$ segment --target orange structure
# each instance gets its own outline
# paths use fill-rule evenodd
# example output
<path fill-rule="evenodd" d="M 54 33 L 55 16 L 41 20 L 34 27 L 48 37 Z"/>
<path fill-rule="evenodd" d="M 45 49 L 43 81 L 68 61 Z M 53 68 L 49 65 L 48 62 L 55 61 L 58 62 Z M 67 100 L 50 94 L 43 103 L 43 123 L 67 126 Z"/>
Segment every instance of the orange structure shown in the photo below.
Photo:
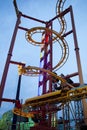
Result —
<path fill-rule="evenodd" d="M 60 126 L 61 123 L 63 127 L 62 129 L 64 130 L 68 129 L 69 130 L 73 127 L 73 129 L 80 129 L 80 123 L 86 124 L 87 126 L 87 105 L 85 99 L 87 96 L 87 85 L 84 85 L 81 65 L 79 51 L 75 27 L 72 6 L 64 10 L 63 11 L 63 6 L 65 2 L 65 0 L 58 0 L 57 5 L 56 13 L 57 13 L 55 17 L 46 22 L 26 15 L 19 11 L 17 7 L 16 1 L 14 0 L 14 4 L 17 16 L 17 20 L 12 38 L 7 58 L 2 78 L 1 82 L 0 93 L 0 99 L 2 99 L 7 75 L 8 73 L 9 65 L 12 64 L 20 65 L 19 68 L 19 74 L 22 75 L 26 75 L 30 76 L 35 75 L 39 77 L 38 88 L 38 96 L 31 98 L 27 99 L 23 105 L 22 103 L 21 109 L 17 107 L 13 109 L 13 113 L 21 116 L 34 118 L 35 114 L 38 119 L 38 125 L 30 129 L 33 130 L 44 130 L 42 129 L 49 130 L 56 130 L 56 129 L 60 130 L 59 126 Z M 18 29 L 25 31 L 26 31 L 25 38 L 26 36 L 27 41 L 33 45 L 36 45 L 41 47 L 40 54 L 41 52 L 40 61 L 40 65 L 39 67 L 35 66 L 27 66 L 24 64 L 16 61 L 12 61 L 11 59 L 13 50 Z M 66 35 L 67 36 L 71 34 L 73 34 L 73 36 L 74 44 L 78 70 L 74 73 L 66 76 L 65 77 L 59 76 L 55 73 L 54 72 L 61 68 L 66 62 L 68 58 L 69 54 L 69 49 L 67 41 L 65 39 Z M 57 64 L 53 66 L 53 46 L 57 41 L 61 47 L 61 51 L 62 51 L 61 57 Z M 35 27 L 29 29 L 21 26 L 20 25 L 21 18 L 32 20 L 39 23 L 44 24 L 45 27 L 41 26 Z M 68 91 L 64 91 L 64 89 L 61 89 L 57 91 L 53 91 L 52 86 L 53 88 L 53 79 L 51 78 L 55 78 L 55 82 L 59 82 L 61 87 L 62 88 L 66 86 L 70 89 Z M 69 13 L 70 14 L 70 18 L 72 27 L 70 31 L 67 32 L 66 25 L 66 21 L 64 16 Z M 79 78 L 79 83 L 70 84 L 66 79 L 77 75 Z M 56 19 L 58 19 L 60 24 L 60 32 L 56 32 L 53 28 L 53 24 Z M 34 40 L 32 36 L 32 35 L 40 32 L 43 37 L 42 41 L 40 42 Z M 62 116 L 62 121 L 58 120 L 57 116 L 61 110 Z M 73 120 L 74 126 L 70 126 Z M 74 108 L 75 110 L 76 111 L 72 112 Z"/>

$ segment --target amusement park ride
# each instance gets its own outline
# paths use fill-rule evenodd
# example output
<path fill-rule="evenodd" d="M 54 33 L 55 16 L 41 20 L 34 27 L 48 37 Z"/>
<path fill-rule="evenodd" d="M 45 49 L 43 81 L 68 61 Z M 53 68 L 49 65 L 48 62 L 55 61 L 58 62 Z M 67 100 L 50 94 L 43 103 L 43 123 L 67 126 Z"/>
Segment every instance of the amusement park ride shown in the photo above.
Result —
<path fill-rule="evenodd" d="M 63 9 L 64 4 L 66 0 L 58 0 L 57 4 L 56 5 L 56 16 L 47 22 L 28 16 L 19 11 L 17 5 L 16 0 L 14 0 L 14 5 L 17 16 L 17 20 L 12 38 L 7 58 L 2 78 L 1 82 L 0 91 L 0 98 L 1 102 L 4 101 L 11 102 L 15 103 L 15 107 L 12 112 L 16 115 L 22 116 L 27 118 L 31 117 L 35 122 L 37 124 L 33 127 L 31 127 L 31 130 L 61 130 L 59 129 L 66 130 L 71 130 L 71 129 L 75 130 L 80 129 L 81 125 L 83 124 L 87 125 L 87 105 L 86 101 L 87 93 L 87 86 L 85 85 L 84 85 L 81 66 L 80 59 L 79 50 L 76 33 L 73 13 L 72 6 L 64 10 Z M 20 81 L 22 75 L 33 76 L 37 76 L 39 77 L 38 88 L 38 96 L 32 98 L 26 99 L 24 104 L 21 104 L 19 100 L 19 91 L 16 100 L 8 99 L 2 97 L 8 72 L 9 66 L 10 64 L 14 64 L 20 66 L 18 67 L 19 75 L 19 79 Z M 26 64 L 20 62 L 14 61 L 11 60 L 13 50 L 17 33 L 19 29 L 27 32 L 25 36 L 27 40 L 30 44 L 40 46 L 40 51 L 41 55 L 40 60 L 40 67 L 34 66 L 26 66 Z M 78 70 L 74 73 L 66 76 L 63 75 L 59 76 L 56 74 L 56 70 L 60 69 L 66 62 L 68 58 L 69 54 L 69 48 L 67 43 L 65 39 L 69 34 L 73 34 L 73 38 L 74 42 L 77 65 Z M 60 59 L 57 64 L 53 66 L 53 62 L 52 49 L 56 41 L 60 46 L 62 51 L 62 55 Z M 30 29 L 20 26 L 21 21 L 21 17 L 22 18 L 34 21 L 45 25 L 45 27 L 40 26 L 31 28 Z M 64 16 L 69 13 L 71 15 L 70 16 L 72 28 L 71 30 L 67 32 L 66 25 L 66 21 Z M 53 30 L 53 24 L 56 19 L 58 19 L 60 24 L 60 32 Z M 32 36 L 39 32 L 42 36 L 42 38 L 41 42 L 35 41 Z M 75 83 L 74 83 L 69 79 L 74 76 L 78 76 L 79 80 L 79 84 Z M 61 113 L 61 121 L 56 117 Z M 17 122 L 13 122 L 12 130 L 16 130 L 16 126 L 15 128 L 13 124 Z"/>

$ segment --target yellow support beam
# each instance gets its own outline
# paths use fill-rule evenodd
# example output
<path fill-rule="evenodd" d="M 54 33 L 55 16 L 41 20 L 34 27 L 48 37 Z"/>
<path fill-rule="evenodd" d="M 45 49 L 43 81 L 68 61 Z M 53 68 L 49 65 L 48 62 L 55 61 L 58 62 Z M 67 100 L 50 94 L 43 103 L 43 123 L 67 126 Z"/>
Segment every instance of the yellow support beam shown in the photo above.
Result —
<path fill-rule="evenodd" d="M 32 107 L 35 106 L 33 107 L 37 106 L 46 105 L 47 103 L 50 104 L 59 103 L 63 103 L 67 101 L 71 101 L 79 99 L 82 99 L 87 97 L 87 86 L 85 86 L 81 87 L 75 88 L 66 92 L 62 92 L 61 90 L 49 93 L 39 96 L 32 98 L 27 99 L 23 105 L 23 107 L 32 106 Z"/>

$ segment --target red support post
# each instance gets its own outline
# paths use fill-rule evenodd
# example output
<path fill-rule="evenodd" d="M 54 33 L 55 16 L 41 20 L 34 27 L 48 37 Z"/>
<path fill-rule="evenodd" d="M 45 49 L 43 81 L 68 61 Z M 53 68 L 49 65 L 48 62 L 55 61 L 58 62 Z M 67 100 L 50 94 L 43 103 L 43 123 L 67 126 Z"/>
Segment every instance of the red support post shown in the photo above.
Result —
<path fill-rule="evenodd" d="M 11 42 L 10 47 L 9 49 L 7 58 L 4 70 L 2 77 L 0 88 L 0 100 L 3 96 L 4 88 L 5 88 L 5 84 L 8 72 L 10 62 L 13 50 L 15 42 L 16 36 L 18 30 L 18 26 L 20 23 L 21 13 L 19 13 L 16 23 L 14 31 Z M 1 106 L 1 101 L 0 104 Z"/>

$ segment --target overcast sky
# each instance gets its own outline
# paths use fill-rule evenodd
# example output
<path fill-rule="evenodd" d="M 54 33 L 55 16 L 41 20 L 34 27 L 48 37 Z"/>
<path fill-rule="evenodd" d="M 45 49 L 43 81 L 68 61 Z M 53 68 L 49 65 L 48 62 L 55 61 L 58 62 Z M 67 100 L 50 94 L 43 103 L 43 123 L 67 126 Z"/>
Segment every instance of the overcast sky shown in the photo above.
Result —
<path fill-rule="evenodd" d="M 17 19 L 16 16 L 13 4 L 13 0 L 0 0 L 0 80 L 1 80 L 8 52 L 15 25 Z M 87 10 L 87 0 L 81 1 L 83 0 L 66 0 L 66 2 L 64 8 L 65 9 L 72 5 L 73 9 L 75 22 L 77 35 L 78 43 L 80 50 L 80 55 L 82 67 L 84 81 L 86 84 L 87 80 L 87 70 L 86 72 L 87 66 L 87 60 L 86 56 L 87 46 L 86 42 L 87 42 L 86 36 L 87 34 L 87 14 L 86 16 Z M 18 7 L 20 11 L 24 14 L 34 17 L 41 20 L 48 21 L 52 18 L 56 16 L 56 6 L 57 0 L 17 0 Z M 28 43 L 25 37 L 26 32 L 19 30 L 17 34 L 16 40 L 13 52 L 12 59 L 12 60 L 26 63 L 26 65 L 30 65 L 39 66 L 40 51 L 40 47 L 34 46 Z M 20 99 L 23 99 L 23 103 L 27 98 L 35 96 L 38 94 L 38 78 L 34 77 L 23 76 L 22 78 L 21 87 Z M 17 66 L 13 65 L 10 65 L 9 72 L 7 78 L 3 97 L 8 98 L 15 98 L 17 86 L 18 78 L 18 73 Z M 70 36 L 66 38 L 67 42 L 69 45 L 70 50 L 69 54 L 69 58 L 64 66 L 58 71 L 57 72 L 58 74 L 63 73 L 66 75 L 72 73 L 77 72 L 77 67 L 75 54 L 72 35 L 70 35 Z M 24 19 L 21 19 L 21 26 L 23 26 L 29 28 L 37 26 L 43 26 L 43 24 L 42 24 Z M 0 110 L 0 115 L 4 112 L 8 110 L 13 108 L 13 104 L 6 103 L 2 103 L 2 107 Z M 58 52 L 57 47 L 58 46 L 54 45 L 54 51 L 53 49 L 54 54 L 53 59 L 54 65 L 57 64 L 58 60 Z M 71 26 L 70 19 L 69 15 L 66 16 L 67 26 L 68 30 L 69 30 Z M 57 26 L 57 20 L 54 24 L 54 30 L 58 28 L 59 29 Z M 76 78 L 75 81 L 76 83 Z"/>

